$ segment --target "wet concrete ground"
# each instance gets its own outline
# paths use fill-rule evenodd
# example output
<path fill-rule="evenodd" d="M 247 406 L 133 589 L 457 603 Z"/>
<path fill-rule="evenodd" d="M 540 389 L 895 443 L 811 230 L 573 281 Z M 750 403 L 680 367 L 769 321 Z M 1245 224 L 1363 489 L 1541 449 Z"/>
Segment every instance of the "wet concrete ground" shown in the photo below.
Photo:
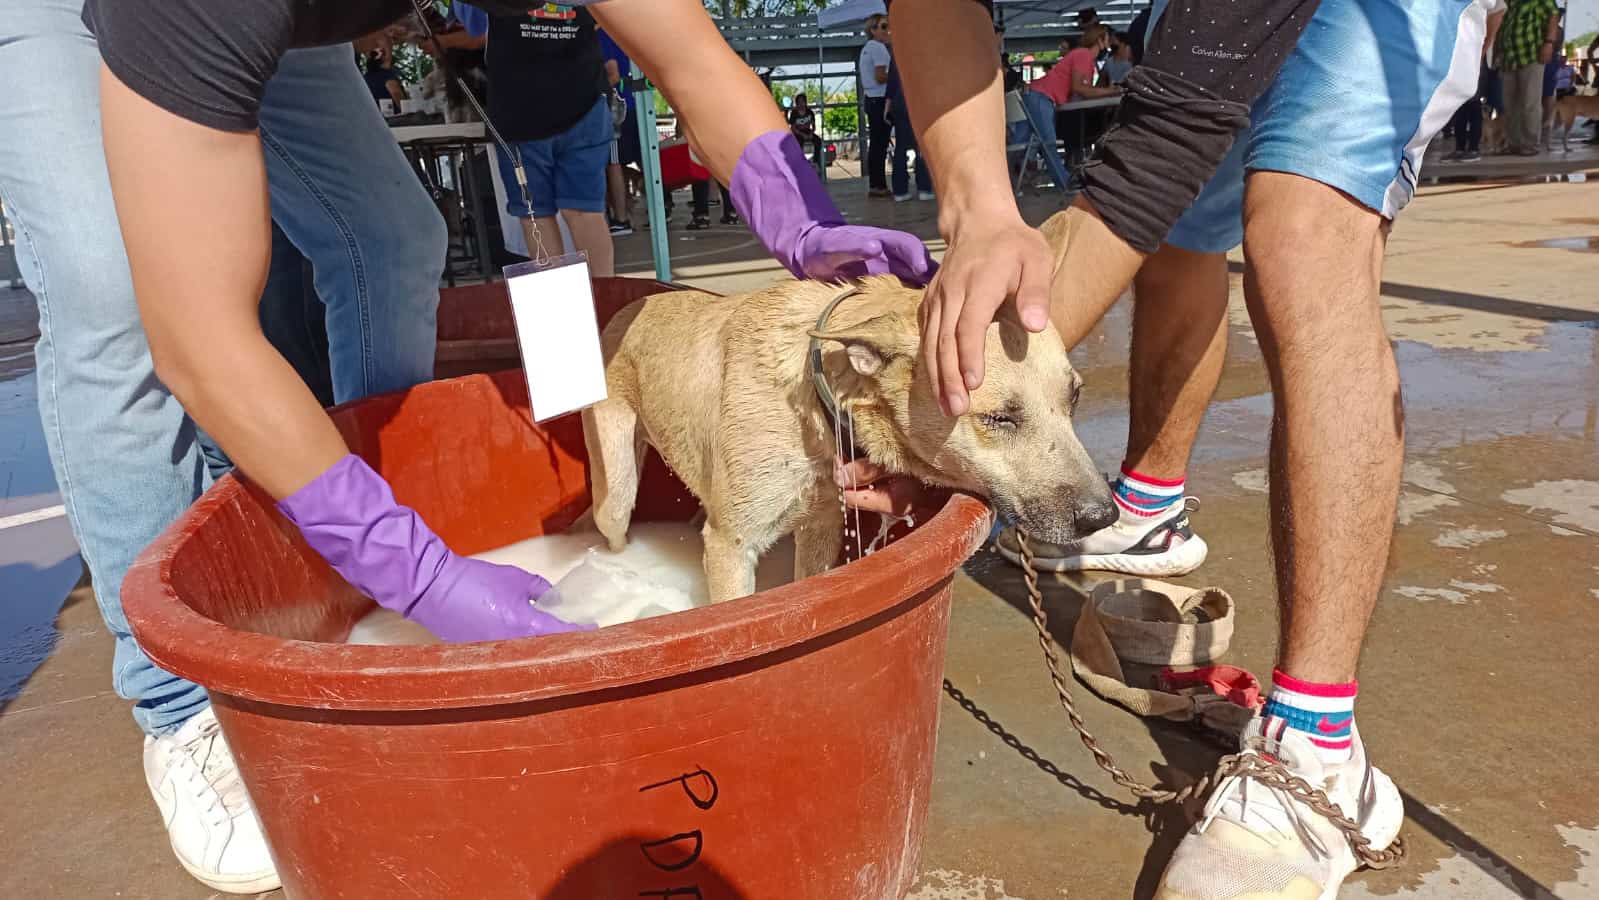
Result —
<path fill-rule="evenodd" d="M 1393 231 L 1383 301 L 1405 382 L 1409 445 L 1398 531 L 1361 675 L 1360 723 L 1372 755 L 1407 792 L 1411 860 L 1395 871 L 1356 876 L 1344 898 L 1599 898 L 1599 813 L 1589 697 L 1599 672 L 1599 278 L 1599 184 L 1445 185 L 1426 189 Z M 5 526 L 58 504 L 38 439 L 30 358 L 0 336 L 0 612 L 0 842 L 11 848 L 0 874 L 0 897 L 211 897 L 176 865 L 138 770 L 139 734 L 109 685 L 110 645 L 86 585 L 65 594 L 79 570 L 60 516 Z M 916 900 L 1043 900 L 1148 896 L 1182 827 L 1171 816 L 1144 817 L 1092 764 L 1058 709 L 1028 620 L 1019 572 L 984 550 L 958 575 L 931 816 Z M 1212 546 L 1210 562 L 1187 583 L 1220 585 L 1238 602 L 1238 632 L 1228 661 L 1268 673 L 1275 641 L 1263 474 L 1270 399 L 1236 280 L 1228 365 L 1196 450 L 1189 488 L 1204 501 L 1194 525 Z M 1124 438 L 1128 307 L 1123 303 L 1073 356 L 1088 382 L 1078 428 L 1103 468 L 1116 466 Z M 1221 750 L 1179 728 L 1144 723 L 1079 691 L 1090 727 L 1138 778 L 1178 781 L 1206 769 Z M 685 233 L 672 230 L 679 279 L 719 291 L 749 290 L 779 273 L 741 227 Z M 935 235 L 933 203 L 864 202 L 857 189 L 839 193 L 851 218 Z M 1086 582 L 1056 579 L 1045 585 L 1056 634 L 1067 634 Z M 648 269 L 647 231 L 618 246 L 623 271 Z M 1043 221 L 1055 200 L 1043 195 L 1023 202 L 1030 221 Z M 0 323 L 21 301 L 0 291 Z"/>
<path fill-rule="evenodd" d="M 1599 801 L 1595 799 L 1590 697 L 1599 669 L 1590 648 L 1599 636 L 1599 269 L 1599 256 L 1564 249 L 1599 234 L 1599 191 L 1587 184 L 1432 190 L 1405 213 L 1392 237 L 1383 303 L 1404 379 L 1408 448 L 1400 517 L 1384 590 L 1366 646 L 1357 714 L 1370 753 L 1406 792 L 1411 859 L 1398 870 L 1357 876 L 1341 896 L 1599 898 Z M 995 553 L 979 552 L 959 581 L 947 675 L 952 689 L 945 707 L 922 900 L 1148 896 L 1183 826 L 1167 816 L 1148 824 L 1090 761 L 1058 708 L 1028 622 L 1020 574 Z M 1238 632 L 1227 660 L 1267 675 L 1272 665 L 1276 626 L 1266 530 L 1265 455 L 1272 403 L 1235 277 L 1232 340 L 1222 386 L 1200 436 L 1188 489 L 1204 501 L 1193 522 L 1212 547 L 1210 561 L 1185 583 L 1223 586 L 1238 602 Z M 1136 777 L 1181 782 L 1206 769 L 1220 752 L 1179 727 L 1145 724 L 1088 696 L 1082 702 L 1092 729 Z M 1117 465 L 1123 440 L 1127 308 L 1124 304 L 1075 355 L 1089 386 L 1079 431 L 1105 469 Z M 1057 634 L 1066 635 L 1081 600 L 1079 579 L 1051 583 L 1048 594 Z"/>

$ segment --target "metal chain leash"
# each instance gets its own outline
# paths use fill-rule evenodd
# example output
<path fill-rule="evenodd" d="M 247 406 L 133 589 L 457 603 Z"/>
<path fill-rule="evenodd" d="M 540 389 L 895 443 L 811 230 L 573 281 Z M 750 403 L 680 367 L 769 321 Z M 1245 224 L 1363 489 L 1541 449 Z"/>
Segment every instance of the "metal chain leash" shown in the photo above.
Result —
<path fill-rule="evenodd" d="M 1206 793 L 1230 777 L 1249 777 L 1268 787 L 1284 791 L 1333 823 L 1348 840 L 1357 859 L 1371 869 L 1389 868 L 1401 862 L 1405 855 L 1405 844 L 1399 836 L 1385 849 L 1374 849 L 1356 823 L 1344 815 L 1340 807 L 1329 799 L 1325 793 L 1291 772 L 1279 762 L 1257 753 L 1232 754 L 1222 757 L 1214 770 L 1191 784 L 1176 790 L 1143 784 L 1124 771 L 1088 730 L 1076 706 L 1049 632 L 1030 541 L 1026 533 L 1018 529 L 1017 536 L 1023 562 L 1023 572 L 1038 638 L 1059 701 L 1070 722 L 1097 765 L 1115 782 L 1141 800 L 1157 805 L 1182 804 Z"/>

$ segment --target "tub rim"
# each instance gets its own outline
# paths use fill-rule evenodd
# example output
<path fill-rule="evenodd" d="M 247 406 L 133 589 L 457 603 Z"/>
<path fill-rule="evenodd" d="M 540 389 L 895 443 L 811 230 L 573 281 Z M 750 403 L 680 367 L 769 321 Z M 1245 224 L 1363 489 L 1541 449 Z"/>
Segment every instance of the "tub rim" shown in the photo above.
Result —
<path fill-rule="evenodd" d="M 993 517 L 987 503 L 969 495 L 953 492 L 932 517 L 909 534 L 866 557 L 827 572 L 734 601 L 585 632 L 486 642 L 419 645 L 353 645 L 286 639 L 229 627 L 197 612 L 177 596 L 170 575 L 179 548 L 200 518 L 241 499 L 247 487 L 231 474 L 196 502 L 136 558 L 123 584 L 124 610 L 138 644 L 157 667 L 217 692 L 257 702 L 316 709 L 393 711 L 475 707 L 521 703 L 639 685 L 758 658 L 846 629 L 923 594 L 946 580 L 987 538 Z"/>

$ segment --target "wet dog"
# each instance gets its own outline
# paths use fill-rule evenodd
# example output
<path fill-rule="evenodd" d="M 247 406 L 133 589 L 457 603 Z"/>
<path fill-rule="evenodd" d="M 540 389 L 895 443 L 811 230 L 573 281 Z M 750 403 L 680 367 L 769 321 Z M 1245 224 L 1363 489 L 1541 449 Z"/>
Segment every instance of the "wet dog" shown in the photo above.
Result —
<path fill-rule="evenodd" d="M 1046 542 L 1067 542 L 1110 524 L 1117 514 L 1106 483 L 1073 432 L 1072 417 L 1081 383 L 1053 326 L 1037 335 L 1005 322 L 989 327 L 986 376 L 964 416 L 945 417 L 919 355 L 918 310 L 924 293 L 889 277 L 872 277 L 852 286 L 789 281 L 755 292 L 721 298 L 694 290 L 652 295 L 618 312 L 603 334 L 609 398 L 582 414 L 593 482 L 595 523 L 614 551 L 624 547 L 646 445 L 653 446 L 700 501 L 706 514 L 704 564 L 713 603 L 753 593 L 756 561 L 785 534 L 795 534 L 797 579 L 821 572 L 838 560 L 845 519 L 833 475 L 837 449 L 852 440 L 867 458 L 894 473 L 987 497 L 1000 514 Z M 1044 232 L 1059 244 L 1067 230 L 1052 220 Z"/>

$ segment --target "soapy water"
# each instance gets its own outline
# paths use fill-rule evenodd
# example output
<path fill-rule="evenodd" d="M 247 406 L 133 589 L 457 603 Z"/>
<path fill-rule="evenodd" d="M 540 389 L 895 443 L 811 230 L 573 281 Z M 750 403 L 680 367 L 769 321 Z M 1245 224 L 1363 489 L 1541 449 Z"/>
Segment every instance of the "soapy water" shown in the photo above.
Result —
<path fill-rule="evenodd" d="M 699 529 L 687 522 L 639 522 L 630 526 L 627 545 L 621 553 L 611 553 L 603 537 L 586 520 L 565 533 L 534 538 L 476 555 L 478 559 L 515 566 L 547 578 L 556 588 L 538 602 L 539 608 L 570 622 L 608 626 L 686 610 L 709 604 L 708 589 L 703 567 L 703 542 Z M 407 620 L 398 613 L 378 606 L 353 626 L 347 643 L 398 645 L 438 643 L 438 639 L 421 626 Z M 793 538 L 784 538 L 764 555 L 757 568 L 757 590 L 766 590 L 791 582 L 794 569 Z"/>

